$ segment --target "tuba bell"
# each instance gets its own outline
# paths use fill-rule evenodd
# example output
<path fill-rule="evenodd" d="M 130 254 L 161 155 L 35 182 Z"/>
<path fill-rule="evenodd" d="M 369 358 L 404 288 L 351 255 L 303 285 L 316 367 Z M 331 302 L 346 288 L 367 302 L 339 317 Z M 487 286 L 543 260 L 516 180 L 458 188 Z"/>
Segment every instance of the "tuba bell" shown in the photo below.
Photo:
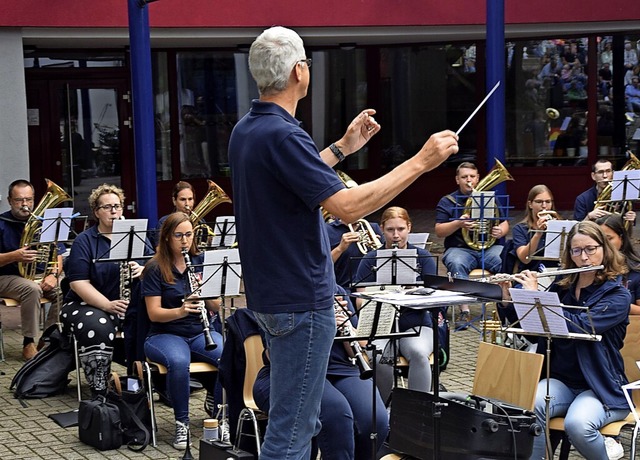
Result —
<path fill-rule="evenodd" d="M 495 226 L 499 224 L 499 212 L 496 208 L 496 215 L 494 220 L 488 220 L 478 221 L 476 227 L 472 229 L 462 228 L 462 235 L 465 242 L 471 249 L 478 250 L 486 249 L 492 246 L 495 242 L 495 238 L 491 236 L 491 229 Z M 475 187 L 474 191 L 488 191 L 504 181 L 509 180 L 513 181 L 514 179 L 500 161 L 496 159 L 496 164 L 486 176 Z M 464 210 L 464 214 L 472 215 L 473 198 L 469 197 L 466 201 Z"/>
<path fill-rule="evenodd" d="M 20 247 L 29 246 L 33 249 L 37 250 L 38 254 L 35 261 L 31 262 L 18 262 L 18 269 L 21 276 L 32 281 L 40 282 L 57 263 L 58 253 L 58 248 L 54 245 L 50 243 L 38 243 L 39 235 L 42 228 L 42 218 L 46 209 L 53 208 L 65 201 L 72 201 L 72 198 L 60 187 L 49 179 L 45 179 L 47 185 L 47 189 L 41 200 L 33 210 L 26 223 L 20 241 Z"/>
<path fill-rule="evenodd" d="M 208 184 L 208 191 L 201 201 L 191 211 L 190 216 L 190 220 L 193 226 L 196 243 L 198 248 L 202 249 L 209 246 L 210 241 L 215 234 L 209 225 L 200 222 L 207 214 L 217 206 L 223 203 L 231 203 L 231 200 L 221 187 L 211 180 L 207 180 Z"/>
<path fill-rule="evenodd" d="M 612 182 L 609 182 L 598 195 L 595 204 L 594 209 L 601 209 L 607 212 L 620 214 L 622 216 L 627 212 L 633 209 L 633 202 L 629 201 L 619 202 L 621 201 L 611 202 L 612 190 Z M 633 153 L 628 151 L 629 159 L 621 169 L 621 171 L 636 170 L 640 169 L 640 160 Z M 624 221 L 625 228 L 629 231 L 633 222 L 629 221 Z"/>

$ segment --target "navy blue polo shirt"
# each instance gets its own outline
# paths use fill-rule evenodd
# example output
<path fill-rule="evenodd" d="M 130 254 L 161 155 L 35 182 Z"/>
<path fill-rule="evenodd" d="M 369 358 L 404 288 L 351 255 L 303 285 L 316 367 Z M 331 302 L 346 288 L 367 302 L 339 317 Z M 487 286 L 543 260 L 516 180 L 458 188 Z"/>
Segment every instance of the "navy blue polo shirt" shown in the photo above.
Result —
<path fill-rule="evenodd" d="M 533 235 L 533 233 L 529 231 L 528 224 L 521 222 L 514 226 L 512 230 L 513 241 L 515 250 L 523 246 L 526 246 L 530 241 Z M 519 271 L 527 270 L 540 271 L 539 269 L 541 264 L 547 267 L 558 267 L 558 261 L 552 261 L 530 260 L 527 264 L 523 264 L 520 260 L 519 265 Z M 533 248 L 533 253 L 538 257 L 544 256 L 544 248 L 546 244 L 546 233 L 543 233 L 541 238 L 539 241 L 537 248 Z"/>
<path fill-rule="evenodd" d="M 257 312 L 276 313 L 332 308 L 335 279 L 326 229 L 319 207 L 321 202 L 345 187 L 334 171 L 322 160 L 312 139 L 300 126 L 300 122 L 276 104 L 254 100 L 250 112 L 242 118 L 234 128 L 229 143 L 229 155 L 232 177 L 234 211 L 248 307 Z"/>
<path fill-rule="evenodd" d="M 145 268 L 142 280 L 142 297 L 161 297 L 161 307 L 167 309 L 180 308 L 185 298 L 190 295 L 192 291 L 190 285 L 187 271 L 180 272 L 173 266 L 172 271 L 174 278 L 174 284 L 170 284 L 164 281 L 159 267 L 154 259 Z M 149 335 L 166 333 L 186 337 L 195 337 L 203 331 L 200 315 L 192 314 L 169 322 L 152 322 L 150 328 Z M 203 254 L 192 256 L 192 263 L 196 273 L 202 273 Z"/>
<path fill-rule="evenodd" d="M 17 221 L 9 211 L 0 214 L 0 253 L 6 253 L 11 252 L 19 248 L 20 244 L 20 240 L 25 227 L 26 221 Z M 0 267 L 0 275 L 11 275 L 20 276 L 17 263 L 13 263 Z"/>
<path fill-rule="evenodd" d="M 574 214 L 573 219 L 578 221 L 582 221 L 586 218 L 588 213 L 594 210 L 595 204 L 598 194 L 596 186 L 594 186 L 582 193 L 576 198 L 574 206 Z"/>

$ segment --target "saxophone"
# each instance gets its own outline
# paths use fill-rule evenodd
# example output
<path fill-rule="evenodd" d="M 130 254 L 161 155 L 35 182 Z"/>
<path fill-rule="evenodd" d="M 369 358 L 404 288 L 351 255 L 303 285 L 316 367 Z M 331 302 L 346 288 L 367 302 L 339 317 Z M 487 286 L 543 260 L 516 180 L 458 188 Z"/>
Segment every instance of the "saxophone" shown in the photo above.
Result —
<path fill-rule="evenodd" d="M 206 307 L 203 301 L 199 301 L 198 304 L 205 341 L 205 350 L 209 351 L 214 350 L 217 346 L 211 335 L 209 324 L 209 319 Z M 186 266 L 190 290 L 192 295 L 199 295 L 200 291 L 200 284 L 194 269 L 193 268 L 189 254 L 189 248 L 183 248 L 182 253 Z"/>
<path fill-rule="evenodd" d="M 42 228 L 42 218 L 46 209 L 52 208 L 65 201 L 72 201 L 72 198 L 60 187 L 49 179 L 45 179 L 47 185 L 47 189 L 44 195 L 38 204 L 33 210 L 25 225 L 20 241 L 20 247 L 29 246 L 38 251 L 38 255 L 35 261 L 31 262 L 18 262 L 18 268 L 19 272 L 22 277 L 33 281 L 40 282 L 48 274 L 51 269 L 55 269 L 58 257 L 58 249 L 55 244 L 47 243 L 37 243 L 38 236 Z M 44 269 L 40 268 L 44 265 Z"/>

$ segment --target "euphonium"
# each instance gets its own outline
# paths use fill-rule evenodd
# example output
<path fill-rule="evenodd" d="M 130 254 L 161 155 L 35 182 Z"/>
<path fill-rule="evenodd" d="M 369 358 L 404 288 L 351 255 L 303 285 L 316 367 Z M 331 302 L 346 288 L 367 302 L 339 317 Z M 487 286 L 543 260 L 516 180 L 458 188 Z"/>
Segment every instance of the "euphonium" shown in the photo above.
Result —
<path fill-rule="evenodd" d="M 601 209 L 607 212 L 623 215 L 627 212 L 633 209 L 633 201 L 621 202 L 611 202 L 612 188 L 612 182 L 609 182 L 598 195 L 595 204 L 594 209 Z M 634 154 L 629 151 L 629 159 L 620 170 L 623 171 L 640 169 L 640 161 Z M 625 226 L 629 231 L 629 226 L 633 224 L 631 221 L 625 221 Z M 622 209 L 619 208 L 623 205 Z"/>
<path fill-rule="evenodd" d="M 497 209 L 495 220 L 490 220 L 478 221 L 476 227 L 472 229 L 462 228 L 462 235 L 466 243 L 471 249 L 478 250 L 486 249 L 492 246 L 495 242 L 495 238 L 491 236 L 491 229 L 495 226 L 499 224 L 499 213 Z M 502 164 L 501 162 L 496 159 L 496 164 L 491 170 L 476 186 L 474 191 L 487 191 L 493 188 L 502 182 L 508 180 L 514 180 L 512 176 Z M 464 214 L 472 216 L 473 197 L 469 197 L 465 203 Z"/>
<path fill-rule="evenodd" d="M 231 200 L 221 187 L 211 180 L 208 180 L 208 189 L 207 193 L 201 201 L 195 207 L 190 214 L 190 220 L 194 228 L 194 233 L 198 248 L 208 247 L 209 239 L 215 234 L 209 225 L 200 222 L 210 211 L 220 204 L 225 203 L 231 203 Z"/>
<path fill-rule="evenodd" d="M 49 243 L 38 243 L 38 236 L 42 228 L 42 218 L 46 209 L 55 207 L 61 203 L 73 200 L 62 188 L 49 179 L 45 179 L 47 185 L 47 189 L 44 195 L 38 204 L 33 210 L 25 225 L 20 242 L 20 247 L 29 246 L 38 251 L 38 255 L 35 261 L 31 262 L 19 262 L 18 267 L 20 275 L 24 278 L 38 282 L 42 280 L 46 275 L 57 263 L 58 251 L 56 245 Z"/>
<path fill-rule="evenodd" d="M 556 211 L 552 210 L 543 210 L 538 213 L 537 214 L 538 219 L 544 218 L 546 222 L 553 220 L 558 219 L 558 215 Z"/>

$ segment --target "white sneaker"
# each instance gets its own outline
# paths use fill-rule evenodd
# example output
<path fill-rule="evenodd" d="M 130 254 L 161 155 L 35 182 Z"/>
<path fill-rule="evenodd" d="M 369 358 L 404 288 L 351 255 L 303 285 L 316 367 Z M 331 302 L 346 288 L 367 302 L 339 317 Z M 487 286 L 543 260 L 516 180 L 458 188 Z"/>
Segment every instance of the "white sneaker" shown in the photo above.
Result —
<path fill-rule="evenodd" d="M 609 460 L 616 460 L 621 459 L 624 455 L 624 450 L 622 444 L 613 438 L 611 437 L 604 437 L 606 451 Z"/>
<path fill-rule="evenodd" d="M 186 450 L 187 444 L 189 441 L 189 426 L 186 424 L 176 420 L 175 425 L 175 437 L 173 443 L 173 447 L 179 450 Z"/>
<path fill-rule="evenodd" d="M 229 425 L 228 420 L 224 419 L 220 421 L 219 428 L 219 432 L 220 440 L 224 442 L 230 443 L 230 436 Z"/>

